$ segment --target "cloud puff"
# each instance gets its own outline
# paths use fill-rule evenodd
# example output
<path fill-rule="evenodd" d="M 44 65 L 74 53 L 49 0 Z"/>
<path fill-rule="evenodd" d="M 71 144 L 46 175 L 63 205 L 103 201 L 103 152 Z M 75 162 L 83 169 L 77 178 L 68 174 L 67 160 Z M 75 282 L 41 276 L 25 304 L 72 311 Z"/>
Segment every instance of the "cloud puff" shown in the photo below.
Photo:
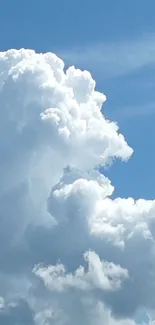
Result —
<path fill-rule="evenodd" d="M 49 200 L 49 211 L 57 220 L 65 220 L 65 218 L 70 218 L 70 222 L 74 221 L 79 223 L 81 218 L 81 228 L 84 228 L 84 219 L 88 227 L 91 234 L 98 236 L 103 237 L 117 245 L 124 247 L 128 240 L 136 234 L 140 233 L 144 238 L 152 240 L 154 235 L 152 225 L 154 222 L 155 204 L 154 200 L 147 201 L 143 199 L 140 199 L 136 201 L 132 198 L 125 199 L 119 198 L 113 200 L 109 197 L 113 192 L 114 189 L 109 180 L 102 175 L 96 172 L 87 174 L 82 178 L 79 177 L 75 178 L 75 171 L 71 171 L 68 173 L 64 174 L 64 178 L 52 190 Z M 70 184 L 68 182 L 70 176 Z"/>
<path fill-rule="evenodd" d="M 84 254 L 84 258 L 88 265 L 88 271 L 85 271 L 84 267 L 80 266 L 75 272 L 74 274 L 66 274 L 66 271 L 64 265 L 58 264 L 54 266 L 47 267 L 38 267 L 34 268 L 34 273 L 38 276 L 42 278 L 46 286 L 50 288 L 50 290 L 62 291 L 67 288 L 76 288 L 80 290 L 92 290 L 96 288 L 103 290 L 114 290 L 120 287 L 121 279 L 124 279 L 128 277 L 128 273 L 127 270 L 123 269 L 118 265 L 114 265 L 113 263 L 109 263 L 100 260 L 99 256 L 94 252 L 89 251 Z"/>
<path fill-rule="evenodd" d="M 85 324 L 134 325 L 136 314 L 141 309 L 153 315 L 154 304 L 155 236 L 155 201 L 150 201 L 118 198 L 112 199 L 114 188 L 110 181 L 99 170 L 117 158 L 127 161 L 134 152 L 120 132 L 117 124 L 105 119 L 101 109 L 107 97 L 97 91 L 95 82 L 89 72 L 69 67 L 66 71 L 62 60 L 52 53 L 39 54 L 32 50 L 8 50 L 0 53 L 0 107 L 1 111 L 0 130 L 0 151 L 1 155 L 0 166 L 0 277 L 1 298 L 0 303 L 0 324 L 47 324 L 74 325 Z"/>

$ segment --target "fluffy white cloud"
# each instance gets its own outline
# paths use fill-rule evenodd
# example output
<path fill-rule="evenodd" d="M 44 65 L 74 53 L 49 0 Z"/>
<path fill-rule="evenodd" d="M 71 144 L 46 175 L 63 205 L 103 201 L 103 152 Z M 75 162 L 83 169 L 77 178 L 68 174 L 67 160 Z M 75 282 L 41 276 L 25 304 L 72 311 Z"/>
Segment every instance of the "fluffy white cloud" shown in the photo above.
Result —
<path fill-rule="evenodd" d="M 0 108 L 1 112 L 0 129 L 0 241 L 0 286 L 1 290 L 0 309 L 0 324 L 22 324 L 99 325 L 134 325 L 137 311 L 144 310 L 153 315 L 155 300 L 154 296 L 155 282 L 155 201 L 138 200 L 118 198 L 113 200 L 111 196 L 114 188 L 110 181 L 99 172 L 99 168 L 111 163 L 113 159 L 118 158 L 126 161 L 131 156 L 133 151 L 119 132 L 117 124 L 105 119 L 101 108 L 107 97 L 97 91 L 95 82 L 88 71 L 82 71 L 71 67 L 65 70 L 63 61 L 52 53 L 38 54 L 31 50 L 11 50 L 0 53 Z"/>
<path fill-rule="evenodd" d="M 63 177 L 57 185 L 52 190 L 49 200 L 49 210 L 59 222 L 67 218 L 79 224 L 81 219 L 81 231 L 85 223 L 87 224 L 88 232 L 93 235 L 99 236 L 123 248 L 127 242 L 135 235 L 141 234 L 145 239 L 149 239 L 153 241 L 154 235 L 154 230 L 153 226 L 155 218 L 155 201 L 153 200 L 147 201 L 143 199 L 140 199 L 136 201 L 132 198 L 125 199 L 119 198 L 113 200 L 109 197 L 113 192 L 113 187 L 108 179 L 96 172 L 92 173 L 86 174 L 84 178 L 79 178 L 80 176 L 74 171 L 68 171 Z"/>
<path fill-rule="evenodd" d="M 85 271 L 85 267 L 81 266 L 72 274 L 72 273 L 67 274 L 64 265 L 58 264 L 54 266 L 44 267 L 38 267 L 34 268 L 34 273 L 38 276 L 42 278 L 46 286 L 50 288 L 50 290 L 62 291 L 67 288 L 75 288 L 86 291 L 87 290 L 101 289 L 102 290 L 115 290 L 119 288 L 121 284 L 121 281 L 128 277 L 128 271 L 115 264 L 106 262 L 100 260 L 99 256 L 95 252 L 89 251 L 84 254 L 84 258 L 88 265 L 88 271 Z"/>

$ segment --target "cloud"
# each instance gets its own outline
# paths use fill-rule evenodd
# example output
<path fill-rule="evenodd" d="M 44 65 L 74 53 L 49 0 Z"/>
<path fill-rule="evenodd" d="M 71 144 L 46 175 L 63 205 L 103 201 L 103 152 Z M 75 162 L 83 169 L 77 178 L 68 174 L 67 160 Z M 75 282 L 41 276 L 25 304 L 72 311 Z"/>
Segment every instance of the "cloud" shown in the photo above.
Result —
<path fill-rule="evenodd" d="M 87 231 L 91 234 L 107 238 L 108 241 L 114 240 L 114 243 L 124 247 L 127 241 L 137 232 L 141 233 L 143 237 L 153 239 L 151 231 L 152 229 L 151 225 L 154 221 L 155 204 L 154 200 L 147 201 L 143 199 L 140 199 L 136 201 L 132 198 L 125 199 L 119 198 L 113 200 L 109 197 L 113 192 L 113 187 L 107 178 L 102 175 L 100 176 L 95 174 L 92 176 L 98 176 L 97 182 L 95 179 L 78 178 L 73 181 L 72 172 L 71 170 L 71 183 L 69 184 L 64 183 L 62 179 L 57 186 L 55 186 L 49 199 L 49 210 L 54 217 L 59 220 L 63 220 L 66 216 L 69 220 L 69 224 L 74 223 L 74 222 L 81 226 L 81 231 L 86 223 Z M 73 172 L 74 176 L 75 172 Z"/>
<path fill-rule="evenodd" d="M 84 47 L 76 48 L 72 48 L 64 50 L 59 50 L 58 53 L 68 64 L 75 64 L 82 67 L 86 67 L 94 72 L 98 72 L 102 73 L 102 76 L 109 78 L 113 77 L 117 77 L 130 74 L 130 73 L 146 67 L 147 66 L 155 64 L 155 34 L 145 35 L 138 39 L 126 40 L 116 42 L 106 43 L 89 44 Z"/>
<path fill-rule="evenodd" d="M 0 191 L 0 286 L 1 290 L 0 309 L 0 324 L 22 324 L 99 325 L 103 324 L 114 325 L 135 325 L 136 313 L 143 309 L 153 320 L 154 302 L 155 265 L 154 261 L 155 251 L 155 202 L 140 199 L 136 201 L 132 198 L 122 198 L 112 199 L 114 188 L 109 179 L 100 173 L 100 168 L 111 164 L 117 158 L 126 161 L 132 156 L 133 150 L 119 131 L 117 124 L 106 119 L 100 110 L 107 97 L 96 90 L 96 84 L 89 72 L 70 67 L 65 71 L 64 62 L 52 53 L 39 54 L 32 50 L 8 50 L 0 53 L 0 107 L 1 111 L 0 130 L 0 178 L 1 182 Z"/>
<path fill-rule="evenodd" d="M 46 286 L 51 290 L 62 291 L 68 288 L 75 288 L 86 291 L 88 290 L 92 290 L 96 288 L 103 290 L 114 290 L 120 287 L 121 283 L 121 280 L 127 278 L 128 274 L 127 270 L 123 269 L 118 265 L 114 265 L 113 263 L 109 263 L 100 260 L 99 256 L 94 252 L 89 251 L 84 254 L 84 258 L 88 265 L 88 272 L 85 271 L 84 267 L 80 266 L 73 274 L 66 274 L 66 271 L 64 265 L 58 264 L 54 266 L 44 267 L 39 266 L 34 268 L 34 273 L 41 278 L 42 278 Z"/>

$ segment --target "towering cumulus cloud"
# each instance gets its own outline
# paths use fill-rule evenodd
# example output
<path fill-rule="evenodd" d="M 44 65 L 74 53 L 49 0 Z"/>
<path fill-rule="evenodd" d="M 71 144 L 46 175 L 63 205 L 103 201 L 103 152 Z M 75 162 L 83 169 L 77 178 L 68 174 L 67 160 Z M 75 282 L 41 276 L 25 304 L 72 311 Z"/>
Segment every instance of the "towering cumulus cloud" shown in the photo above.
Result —
<path fill-rule="evenodd" d="M 82 71 L 73 67 L 65 70 L 63 61 L 52 53 L 38 54 L 31 50 L 11 50 L 0 53 L 0 109 L 1 113 L 0 126 L 0 274 L 0 325 L 46 325 L 56 324 L 61 325 L 135 325 L 138 313 L 153 317 L 155 301 L 154 295 L 155 285 L 155 201 L 135 200 L 131 198 L 111 198 L 114 188 L 110 181 L 99 170 L 117 158 L 125 161 L 129 159 L 133 151 L 126 142 L 116 123 L 106 120 L 102 112 L 106 97 L 97 91 L 95 83 L 88 71 Z"/>

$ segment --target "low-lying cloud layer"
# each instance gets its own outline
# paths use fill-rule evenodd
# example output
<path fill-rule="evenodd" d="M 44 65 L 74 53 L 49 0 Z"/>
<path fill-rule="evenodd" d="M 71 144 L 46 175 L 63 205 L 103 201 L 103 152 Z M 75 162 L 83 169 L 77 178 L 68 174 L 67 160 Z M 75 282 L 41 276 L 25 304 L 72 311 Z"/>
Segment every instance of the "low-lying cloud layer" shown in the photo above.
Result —
<path fill-rule="evenodd" d="M 136 325 L 136 314 L 142 310 L 150 315 L 154 315 L 155 263 L 155 201 L 138 200 L 121 198 L 111 199 L 114 188 L 110 181 L 99 172 L 100 168 L 112 163 L 117 158 L 126 161 L 131 157 L 133 151 L 119 132 L 117 124 L 105 119 L 101 109 L 106 99 L 105 95 L 97 92 L 95 82 L 88 71 L 81 71 L 72 67 L 65 71 L 63 62 L 53 53 L 38 54 L 31 50 L 10 50 L 0 53 L 0 107 L 1 111 L 0 130 L 1 134 L 0 141 L 1 158 L 0 163 L 0 283 L 0 324 L 47 325 L 53 324 L 64 325 L 124 325 Z"/>

